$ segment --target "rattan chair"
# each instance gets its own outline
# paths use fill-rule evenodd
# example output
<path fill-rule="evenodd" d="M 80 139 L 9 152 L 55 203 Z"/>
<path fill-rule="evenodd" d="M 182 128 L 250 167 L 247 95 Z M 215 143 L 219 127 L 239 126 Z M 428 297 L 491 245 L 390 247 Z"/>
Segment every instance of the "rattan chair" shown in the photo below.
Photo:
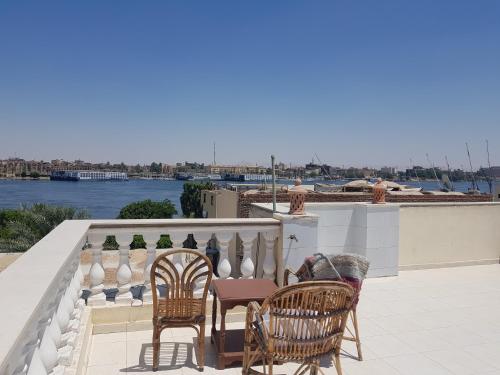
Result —
<path fill-rule="evenodd" d="M 364 360 L 363 359 L 361 345 L 358 322 L 357 313 L 357 307 L 361 290 L 362 281 L 358 282 L 352 282 L 348 280 L 340 280 L 352 286 L 355 293 L 353 302 L 352 307 L 349 313 L 349 317 L 352 325 L 352 331 L 349 326 L 350 325 L 346 325 L 346 333 L 343 338 L 345 340 L 355 342 L 358 356 L 357 357 L 351 356 L 360 361 Z M 289 285 L 289 281 L 290 275 L 295 275 L 295 272 L 289 268 L 285 268 L 283 285 Z"/>
<path fill-rule="evenodd" d="M 160 339 L 161 333 L 165 328 L 186 327 L 191 327 L 195 329 L 198 335 L 199 361 L 198 365 L 201 371 L 204 367 L 205 353 L 204 347 L 205 337 L 206 303 L 208 291 L 212 277 L 212 266 L 210 260 L 204 255 L 196 251 L 185 249 L 179 249 L 160 254 L 153 263 L 151 269 L 151 286 L 153 294 L 153 371 L 157 371 L 159 364 Z M 182 272 L 177 269 L 172 261 L 173 255 L 182 256 L 184 268 Z M 156 287 L 163 284 L 165 292 L 162 297 Z"/>
<path fill-rule="evenodd" d="M 348 314 L 353 302 L 354 291 L 352 287 L 347 284 L 333 281 L 312 281 L 282 287 L 265 300 L 261 306 L 256 302 L 251 302 L 247 309 L 243 366 L 242 374 L 256 373 L 251 367 L 257 361 L 262 361 L 265 375 L 267 366 L 269 375 L 273 375 L 273 362 L 293 362 L 301 364 L 294 374 L 304 374 L 308 369 L 313 374 L 323 372 L 320 368 L 320 361 L 322 357 L 333 357 L 338 375 L 342 374 L 339 355 L 343 336 Z"/>

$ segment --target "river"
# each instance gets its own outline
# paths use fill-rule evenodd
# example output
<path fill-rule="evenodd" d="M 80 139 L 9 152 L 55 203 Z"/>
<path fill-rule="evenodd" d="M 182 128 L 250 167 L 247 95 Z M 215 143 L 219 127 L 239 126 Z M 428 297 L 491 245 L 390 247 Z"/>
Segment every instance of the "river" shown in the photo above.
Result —
<path fill-rule="evenodd" d="M 106 181 L 85 181 L 75 182 L 40 180 L 0 180 L 0 208 L 18 208 L 21 204 L 44 203 L 58 205 L 70 206 L 87 210 L 92 218 L 101 219 L 116 218 L 121 208 L 132 202 L 146 199 L 159 200 L 168 199 L 175 205 L 179 215 L 181 215 L 180 197 L 184 181 L 152 180 Z M 427 190 L 437 189 L 437 182 L 425 181 L 419 183 L 413 181 L 406 184 L 423 187 Z M 456 182 L 456 191 L 466 191 L 471 182 Z M 486 182 L 479 182 L 480 191 L 487 192 L 488 188 Z M 336 185 L 343 181 L 335 181 Z M 312 182 L 306 182 L 303 184 L 312 184 Z"/>

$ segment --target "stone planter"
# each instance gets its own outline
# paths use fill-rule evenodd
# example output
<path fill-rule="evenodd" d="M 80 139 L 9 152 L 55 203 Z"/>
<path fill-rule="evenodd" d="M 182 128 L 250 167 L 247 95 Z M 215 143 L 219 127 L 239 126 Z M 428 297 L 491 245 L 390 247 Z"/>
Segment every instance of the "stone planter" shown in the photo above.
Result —
<path fill-rule="evenodd" d="M 304 209 L 305 197 L 308 191 L 301 186 L 302 181 L 298 177 L 294 183 L 295 186 L 288 190 L 288 194 L 290 197 L 290 209 L 288 213 L 291 215 L 302 215 L 305 213 Z"/>
<path fill-rule="evenodd" d="M 385 184 L 381 178 L 379 178 L 373 187 L 373 194 L 372 203 L 375 204 L 386 204 L 385 197 L 387 189 L 387 185 Z"/>

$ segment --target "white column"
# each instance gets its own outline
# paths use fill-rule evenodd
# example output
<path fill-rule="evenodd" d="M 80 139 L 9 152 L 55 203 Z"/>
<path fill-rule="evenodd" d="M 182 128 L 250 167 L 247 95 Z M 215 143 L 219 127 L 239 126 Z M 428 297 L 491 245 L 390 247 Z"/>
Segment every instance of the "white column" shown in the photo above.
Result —
<path fill-rule="evenodd" d="M 87 302 L 89 306 L 100 306 L 106 304 L 106 297 L 103 291 L 104 289 L 104 285 L 105 273 L 102 262 L 102 245 L 103 245 L 105 236 L 95 235 L 89 234 L 89 242 L 91 246 L 92 256 L 93 256 L 92 263 L 89 273 L 89 285 L 91 294 L 90 295 Z"/>
<path fill-rule="evenodd" d="M 66 365 L 70 363 L 72 354 L 73 348 L 75 344 L 77 334 L 73 331 L 71 323 L 70 325 L 71 317 L 68 311 L 67 306 L 65 300 L 64 301 L 65 296 L 63 295 L 60 302 L 55 315 L 55 318 L 59 326 L 60 332 L 62 333 L 61 338 L 61 346 L 58 350 L 60 361 L 60 363 Z"/>
<path fill-rule="evenodd" d="M 203 231 L 199 232 L 193 233 L 194 238 L 197 243 L 197 251 L 202 254 L 206 256 L 206 250 L 207 244 L 213 233 L 211 232 L 204 232 Z M 197 280 L 195 294 L 202 291 L 207 279 L 206 277 Z M 208 271 L 208 267 L 204 267 L 197 272 L 201 273 Z"/>
<path fill-rule="evenodd" d="M 263 274 L 264 272 L 263 278 L 273 280 L 275 280 L 276 276 L 276 264 L 274 252 L 275 246 L 275 241 L 277 237 L 277 233 L 274 231 L 266 231 L 262 233 L 264 237 L 266 246 L 266 253 L 263 265 Z"/>
<path fill-rule="evenodd" d="M 143 237 L 146 243 L 147 254 L 147 258 L 145 263 L 144 274 L 144 284 L 145 288 L 143 292 L 143 303 L 152 302 L 152 298 L 151 281 L 150 275 L 152 264 L 156 258 L 156 252 L 157 242 L 160 237 L 158 234 L 152 233 L 144 233 Z"/>
<path fill-rule="evenodd" d="M 242 274 L 242 278 L 253 278 L 255 267 L 254 263 L 252 259 L 252 253 L 251 255 L 252 248 L 254 241 L 257 236 L 257 233 L 253 231 L 240 231 L 239 236 L 242 242 L 243 248 L 243 257 L 240 269 Z"/>
<path fill-rule="evenodd" d="M 42 339 L 40 346 L 40 350 L 39 354 L 44 365 L 47 373 L 49 373 L 58 365 L 59 357 L 58 351 L 53 339 L 49 328 L 50 323 L 45 330 Z"/>
<path fill-rule="evenodd" d="M 38 347 L 36 347 L 30 362 L 29 367 L 27 373 L 27 375 L 47 375 L 48 373 L 45 368 L 43 361 L 42 361 Z"/>
<path fill-rule="evenodd" d="M 229 243 L 234 236 L 234 232 L 217 232 L 216 235 L 219 245 L 219 259 L 218 270 L 219 278 L 224 279 L 228 278 L 231 274 L 231 264 L 230 264 L 228 251 L 229 247 Z"/>
<path fill-rule="evenodd" d="M 115 235 L 116 240 L 119 245 L 119 264 L 116 273 L 118 292 L 115 298 L 115 303 L 121 305 L 130 305 L 133 298 L 131 291 L 130 292 L 132 277 L 132 272 L 129 263 L 129 258 L 130 244 L 133 238 L 128 234 L 120 234 Z"/>
<path fill-rule="evenodd" d="M 188 233 L 184 231 L 173 231 L 169 233 L 171 240 L 173 244 L 173 250 L 183 248 L 183 243 L 187 238 Z M 182 263 L 182 257 L 180 254 L 176 254 L 178 255 L 175 255 L 173 260 L 172 260 L 176 268 L 179 273 L 179 275 L 181 275 L 184 269 L 184 267 Z"/>

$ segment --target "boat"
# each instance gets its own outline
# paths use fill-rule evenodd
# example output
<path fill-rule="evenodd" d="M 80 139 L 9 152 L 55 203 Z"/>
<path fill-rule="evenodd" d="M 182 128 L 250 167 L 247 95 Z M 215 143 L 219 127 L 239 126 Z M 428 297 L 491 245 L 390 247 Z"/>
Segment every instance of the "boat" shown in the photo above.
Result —
<path fill-rule="evenodd" d="M 180 180 L 184 181 L 189 180 L 193 180 L 194 177 L 191 175 L 187 173 L 183 172 L 180 172 L 175 175 L 176 180 Z"/>
<path fill-rule="evenodd" d="M 124 172 L 99 171 L 87 170 L 82 171 L 68 170 L 60 170 L 58 171 L 53 171 L 50 176 L 50 180 L 55 181 L 105 181 L 120 180 L 118 181 L 128 180 L 128 175 Z"/>

